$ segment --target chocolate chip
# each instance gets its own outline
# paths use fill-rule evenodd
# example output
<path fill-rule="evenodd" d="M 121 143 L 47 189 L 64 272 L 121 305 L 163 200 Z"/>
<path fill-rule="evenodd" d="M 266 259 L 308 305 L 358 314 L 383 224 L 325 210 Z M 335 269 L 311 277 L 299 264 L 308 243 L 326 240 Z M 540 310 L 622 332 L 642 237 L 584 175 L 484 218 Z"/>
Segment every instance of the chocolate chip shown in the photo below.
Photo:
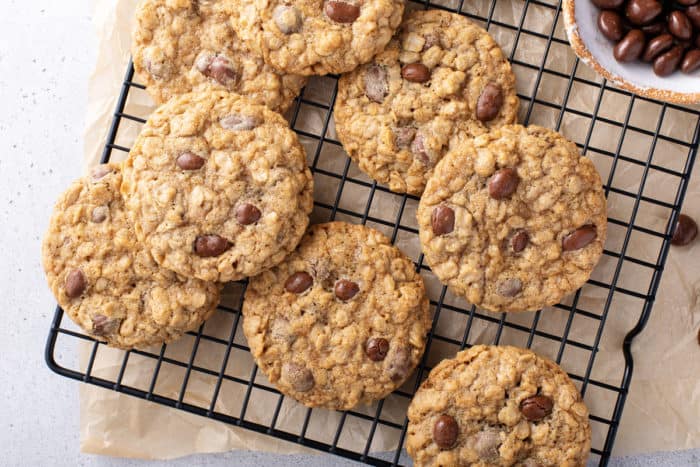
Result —
<path fill-rule="evenodd" d="M 419 83 L 423 83 L 429 80 L 431 74 L 429 69 L 424 65 L 420 63 L 411 63 L 403 66 L 401 72 L 402 77 L 406 80 L 412 82 Z"/>
<path fill-rule="evenodd" d="M 392 381 L 397 382 L 404 380 L 409 375 L 410 357 L 410 352 L 404 347 L 399 347 L 390 358 L 387 368 L 387 373 Z"/>
<path fill-rule="evenodd" d="M 236 114 L 232 114 L 225 117 L 220 120 L 220 125 L 225 129 L 233 131 L 245 131 L 254 129 L 258 125 L 259 121 L 255 117 L 246 115 Z"/>
<path fill-rule="evenodd" d="M 96 181 L 100 180 L 113 171 L 110 166 L 106 164 L 96 166 L 92 171 L 91 174 L 92 181 Z"/>
<path fill-rule="evenodd" d="M 189 152 L 185 152 L 178 156 L 176 160 L 177 166 L 184 170 L 198 170 L 205 164 L 206 160 L 203 158 L 193 153 Z"/>
<path fill-rule="evenodd" d="M 504 99 L 501 86 L 496 83 L 490 82 L 484 88 L 479 97 L 477 102 L 476 113 L 477 119 L 483 122 L 491 121 L 497 117 L 503 104 Z"/>
<path fill-rule="evenodd" d="M 604 10 L 599 13 L 597 23 L 599 31 L 608 39 L 614 41 L 620 40 L 624 36 L 624 31 L 622 17 L 617 12 L 609 10 Z"/>
<path fill-rule="evenodd" d="M 443 413 L 436 421 L 433 427 L 433 439 L 440 449 L 451 449 L 456 443 L 459 432 L 459 428 L 457 422 L 454 417 Z"/>
<path fill-rule="evenodd" d="M 386 339 L 382 338 L 374 338 L 374 337 L 367 340 L 365 350 L 366 354 L 370 360 L 375 361 L 380 361 L 384 360 L 389 350 L 389 343 Z"/>
<path fill-rule="evenodd" d="M 297 272 L 288 277 L 288 278 L 285 282 L 284 286 L 287 291 L 291 293 L 300 294 L 309 288 L 313 283 L 313 279 L 311 275 L 305 272 L 301 271 L 302 272 Z"/>
<path fill-rule="evenodd" d="M 598 7 L 602 9 L 615 9 L 621 6 L 624 2 L 624 0 L 592 0 L 592 3 Z"/>
<path fill-rule="evenodd" d="M 227 85 L 236 80 L 236 74 L 232 67 L 231 62 L 226 58 L 222 56 L 215 56 L 211 62 L 205 72 L 205 75 L 212 78 L 222 85 Z"/>
<path fill-rule="evenodd" d="M 343 301 L 351 300 L 359 291 L 359 286 L 357 283 L 343 279 L 342 279 L 337 281 L 334 288 L 334 292 L 337 298 Z"/>
<path fill-rule="evenodd" d="M 696 4 L 689 7 L 685 10 L 685 13 L 696 28 L 700 28 L 700 4 Z"/>
<path fill-rule="evenodd" d="M 75 269 L 66 276 L 64 286 L 66 295 L 70 298 L 75 298 L 79 296 L 83 293 L 87 286 L 87 281 L 83 272 L 79 269 Z"/>
<path fill-rule="evenodd" d="M 689 244 L 696 238 L 698 231 L 698 227 L 695 221 L 685 214 L 681 214 L 678 218 L 673 233 L 671 243 L 677 246 L 684 246 Z"/>
<path fill-rule="evenodd" d="M 651 62 L 659 55 L 672 47 L 674 42 L 673 36 L 670 34 L 662 34 L 655 37 L 650 40 L 647 45 L 643 55 L 642 60 L 646 62 Z"/>
<path fill-rule="evenodd" d="M 663 8 L 660 2 L 656 0 L 630 0 L 627 4 L 625 11 L 627 17 L 634 25 L 644 25 L 649 23 L 661 13 Z"/>
<path fill-rule="evenodd" d="M 384 67 L 377 65 L 372 65 L 367 68 L 364 75 L 365 95 L 372 101 L 380 103 L 383 101 L 388 92 L 388 88 L 387 73 Z"/>
<path fill-rule="evenodd" d="M 400 127 L 394 129 L 395 143 L 397 147 L 401 148 L 405 148 L 409 146 L 413 140 L 416 133 L 416 129 L 411 127 Z"/>
<path fill-rule="evenodd" d="M 431 217 L 431 224 L 434 235 L 443 235 L 451 233 L 454 229 L 455 218 L 455 214 L 452 208 L 444 205 L 439 205 L 432 210 Z"/>
<path fill-rule="evenodd" d="M 302 27 L 302 20 L 300 11 L 296 7 L 285 5 L 278 5 L 273 12 L 273 20 L 281 32 L 286 35 L 296 33 L 300 31 Z"/>
<path fill-rule="evenodd" d="M 678 3 L 684 6 L 688 6 L 696 4 L 699 1 L 697 0 L 677 0 L 677 4 Z"/>
<path fill-rule="evenodd" d="M 427 147 L 426 143 L 426 139 L 424 135 L 421 131 L 417 131 L 415 136 L 412 142 L 410 147 L 411 151 L 414 155 L 418 157 L 421 162 L 428 167 L 432 167 L 436 162 L 437 155 Z"/>
<path fill-rule="evenodd" d="M 691 73 L 695 71 L 700 68 L 700 49 L 694 49 L 687 51 L 685 55 L 681 64 L 681 71 L 684 73 Z"/>
<path fill-rule="evenodd" d="M 514 278 L 510 278 L 502 281 L 497 285 L 497 291 L 499 295 L 506 297 L 514 297 L 520 293 L 522 289 L 522 283 L 520 279 Z"/>
<path fill-rule="evenodd" d="M 641 55 L 645 45 L 645 37 L 643 32 L 637 28 L 628 32 L 615 46 L 613 50 L 613 54 L 616 60 L 620 62 L 630 62 L 636 60 Z"/>
<path fill-rule="evenodd" d="M 232 245 L 228 240 L 218 235 L 210 234 L 212 235 L 202 235 L 197 237 L 194 244 L 194 252 L 201 257 L 215 257 L 220 255 L 230 248 Z"/>
<path fill-rule="evenodd" d="M 489 195 L 493 198 L 499 200 L 509 197 L 516 191 L 520 179 L 515 169 L 511 168 L 503 168 L 494 173 L 488 183 L 488 187 Z"/>
<path fill-rule="evenodd" d="M 678 38 L 684 40 L 688 40 L 691 38 L 693 30 L 690 19 L 681 10 L 675 10 L 670 13 L 668 19 L 668 28 L 671 33 Z"/>
<path fill-rule="evenodd" d="M 235 214 L 237 222 L 242 225 L 248 225 L 252 224 L 256 222 L 260 219 L 261 215 L 261 211 L 257 207 L 249 203 L 245 203 L 238 206 L 235 211 Z"/>
<path fill-rule="evenodd" d="M 325 6 L 324 10 L 327 16 L 332 20 L 336 22 L 345 24 L 354 22 L 360 16 L 360 10 L 359 6 L 347 2 L 339 1 L 328 1 Z"/>
<path fill-rule="evenodd" d="M 666 52 L 658 56 L 653 63 L 653 70 L 656 75 L 661 76 L 667 76 L 671 74 L 679 67 L 683 54 L 683 46 L 677 45 Z"/>
<path fill-rule="evenodd" d="M 697 337 L 699 346 L 700 344 L 700 328 L 698 331 L 698 335 Z"/>
<path fill-rule="evenodd" d="M 312 372 L 304 366 L 293 363 L 286 363 L 282 365 L 281 374 L 281 378 L 292 386 L 295 391 L 302 392 L 306 392 L 313 388 L 315 381 Z"/>
<path fill-rule="evenodd" d="M 562 244 L 563 251 L 572 251 L 584 248 L 586 246 L 592 242 L 597 237 L 597 231 L 595 225 L 588 224 L 577 229 L 563 237 Z"/>
<path fill-rule="evenodd" d="M 109 213 L 109 208 L 106 206 L 98 206 L 93 209 L 91 213 L 91 221 L 94 223 L 100 223 L 104 222 L 107 218 Z"/>
<path fill-rule="evenodd" d="M 667 23 L 664 21 L 658 21 L 652 23 L 648 25 L 645 25 L 640 28 L 645 34 L 652 36 L 656 36 L 667 32 Z"/>
<path fill-rule="evenodd" d="M 101 314 L 97 314 L 92 317 L 92 333 L 98 336 L 105 336 L 113 333 L 117 330 L 121 320 L 117 319 L 110 318 Z"/>
<path fill-rule="evenodd" d="M 522 400 L 520 404 L 520 411 L 528 421 L 537 421 L 541 420 L 550 414 L 551 414 L 553 407 L 553 402 L 551 398 L 543 395 L 535 395 Z"/>
<path fill-rule="evenodd" d="M 529 236 L 527 232 L 523 230 L 517 230 L 511 238 L 510 244 L 513 252 L 518 253 L 525 249 L 529 242 Z"/>

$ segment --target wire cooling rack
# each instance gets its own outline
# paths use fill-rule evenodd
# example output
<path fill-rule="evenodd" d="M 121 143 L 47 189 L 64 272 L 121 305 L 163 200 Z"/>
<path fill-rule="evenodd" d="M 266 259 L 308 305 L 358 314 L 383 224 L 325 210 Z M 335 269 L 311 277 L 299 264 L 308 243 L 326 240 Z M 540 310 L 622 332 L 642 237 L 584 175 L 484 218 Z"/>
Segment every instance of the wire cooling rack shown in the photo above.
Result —
<path fill-rule="evenodd" d="M 601 172 L 609 207 L 609 236 L 603 258 L 588 284 L 551 310 L 511 315 L 486 313 L 454 297 L 436 281 L 415 245 L 417 233 L 415 218 L 416 197 L 395 194 L 364 176 L 347 158 L 335 136 L 331 115 L 336 93 L 336 77 L 313 78 L 290 112 L 290 121 L 307 150 L 316 185 L 314 222 L 338 219 L 367 224 L 384 231 L 413 258 L 428 287 L 434 317 L 425 355 L 412 379 L 386 399 L 368 407 L 340 413 L 302 407 L 277 392 L 251 362 L 240 325 L 244 282 L 232 284 L 217 316 L 175 345 L 120 353 L 115 371 L 104 374 L 96 370 L 103 352 L 115 352 L 80 332 L 57 307 L 46 347 L 48 367 L 61 375 L 337 455 L 375 465 L 397 465 L 411 462 L 402 450 L 406 432 L 405 408 L 417 387 L 437 361 L 475 343 L 508 343 L 537 350 L 560 363 L 580 389 L 591 411 L 593 434 L 592 460 L 604 466 L 609 460 L 630 385 L 633 367 L 631 344 L 650 316 L 669 248 L 671 230 L 680 211 L 697 150 L 700 113 L 696 109 L 657 102 L 627 93 L 600 79 L 571 53 L 563 29 L 559 3 L 545 0 L 474 0 L 464 3 L 450 0 L 436 3 L 423 2 L 412 6 L 449 9 L 466 15 L 486 27 L 504 48 L 517 74 L 522 123 L 537 123 L 556 128 L 575 141 Z M 123 159 L 136 131 L 146 120 L 146 108 L 133 103 L 144 97 L 143 86 L 133 81 L 134 70 L 130 63 L 124 80 L 102 159 Z M 80 341 L 89 342 L 90 350 L 84 364 L 66 360 L 63 348 L 75 348 Z M 191 397 L 193 381 L 206 380 L 213 389 L 207 397 Z M 176 390 L 160 391 L 164 373 L 175 380 Z M 235 406 L 222 407 L 223 393 L 237 395 Z M 302 414 L 291 424 L 282 419 L 290 409 Z M 136 377 L 128 376 L 137 363 L 142 372 Z M 275 408 L 262 414 L 254 408 L 261 406 Z"/>

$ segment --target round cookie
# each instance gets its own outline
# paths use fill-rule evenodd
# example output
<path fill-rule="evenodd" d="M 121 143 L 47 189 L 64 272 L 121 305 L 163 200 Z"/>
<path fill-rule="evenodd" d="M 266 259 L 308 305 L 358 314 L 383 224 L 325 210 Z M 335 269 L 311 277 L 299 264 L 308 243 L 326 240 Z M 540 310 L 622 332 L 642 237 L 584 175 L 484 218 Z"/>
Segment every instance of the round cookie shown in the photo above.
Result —
<path fill-rule="evenodd" d="M 344 410 L 383 398 L 403 383 L 417 365 L 423 353 L 430 322 L 428 303 L 423 281 L 411 261 L 382 234 L 371 228 L 339 222 L 311 226 L 297 250 L 278 266 L 251 279 L 247 289 L 243 306 L 244 332 L 256 363 L 278 390 L 308 406 Z"/>
<path fill-rule="evenodd" d="M 214 312 L 219 301 L 220 288 L 218 284 L 181 277 L 170 271 L 159 268 L 148 252 L 137 242 L 119 191 L 121 176 L 118 165 L 103 165 L 96 168 L 91 175 L 73 183 L 57 202 L 43 243 L 42 260 L 49 285 L 59 304 L 73 321 L 94 337 L 115 347 L 126 348 L 171 342 L 187 331 L 196 329 Z"/>
<path fill-rule="evenodd" d="M 149 93 L 159 105 L 174 97 L 188 92 L 209 89 L 226 90 L 247 96 L 258 103 L 267 105 L 273 110 L 284 112 L 291 104 L 307 80 L 303 76 L 281 73 L 264 63 L 262 55 L 247 48 L 234 29 L 230 19 L 237 11 L 238 2 L 234 0 L 204 1 L 197 0 L 144 0 L 139 4 L 136 14 L 136 26 L 133 32 L 132 51 L 135 70 L 145 81 Z"/>
<path fill-rule="evenodd" d="M 149 118 L 124 164 L 122 191 L 138 237 L 162 266 L 189 277 L 222 282 L 236 280 L 256 274 L 278 263 L 295 248 L 307 227 L 312 205 L 313 180 L 306 164 L 304 150 L 282 116 L 241 96 L 224 92 L 188 93 L 175 98 L 160 108 Z"/>
<path fill-rule="evenodd" d="M 601 256 L 606 236 L 606 202 L 599 173 L 590 160 L 580 156 L 576 145 L 554 131 L 535 126 L 508 125 L 473 139 L 460 139 L 436 167 L 420 202 L 417 213 L 420 240 L 426 261 L 440 280 L 471 303 L 491 311 L 514 311 L 535 310 L 558 303 L 563 297 L 583 286 Z"/>
<path fill-rule="evenodd" d="M 345 149 L 362 170 L 378 182 L 388 184 L 391 191 L 420 195 L 436 163 L 444 156 L 454 135 L 476 136 L 496 127 L 516 121 L 519 103 L 515 87 L 515 78 L 500 48 L 488 33 L 463 16 L 438 10 L 412 12 L 402 24 L 398 33 L 383 52 L 377 55 L 372 62 L 342 76 L 339 82 L 334 115 L 337 134 Z"/>
<path fill-rule="evenodd" d="M 236 28 L 245 39 L 263 54 L 268 63 L 284 72 L 306 75 L 321 75 L 347 72 L 368 61 L 384 48 L 400 23 L 404 8 L 404 0 L 300 0 L 293 2 L 282 0 L 238 0 L 239 10 L 233 19 Z"/>
<path fill-rule="evenodd" d="M 458 353 L 453 359 L 445 359 L 435 367 L 416 393 L 409 407 L 406 447 L 416 466 L 517 466 L 528 467 L 551 466 L 585 466 L 591 444 L 591 431 L 588 418 L 588 411 L 579 392 L 565 372 L 553 362 L 528 350 L 509 346 L 489 346 L 479 345 Z"/>

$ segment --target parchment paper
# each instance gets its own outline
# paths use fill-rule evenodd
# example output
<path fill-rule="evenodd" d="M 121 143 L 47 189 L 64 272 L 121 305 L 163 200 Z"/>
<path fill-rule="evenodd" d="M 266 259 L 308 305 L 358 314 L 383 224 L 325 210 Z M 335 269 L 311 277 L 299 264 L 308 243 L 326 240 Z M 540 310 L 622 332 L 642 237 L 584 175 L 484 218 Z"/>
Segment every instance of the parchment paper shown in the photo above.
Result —
<path fill-rule="evenodd" d="M 700 384 L 700 349 L 697 338 L 700 316 L 700 242 L 693 246 L 671 250 L 655 308 L 645 332 L 634 342 L 635 373 L 614 451 L 616 455 L 700 447 Z M 247 449 L 285 453 L 314 452 L 303 447 L 93 386 L 80 385 L 81 448 L 84 452 L 116 456 L 165 459 L 197 453 Z M 96 69 L 90 80 L 85 145 L 85 167 L 98 163 L 128 58 L 131 22 L 137 0 L 91 0 L 99 48 Z M 615 293 L 591 374 L 596 380 L 619 386 L 624 363 L 621 350 L 623 336 L 637 322 L 643 301 Z M 578 142 L 585 140 L 590 120 L 574 111 L 592 112 L 599 88 L 573 83 L 567 106 L 573 110 L 562 117 L 559 131 Z M 535 70 L 515 64 L 519 92 L 530 96 L 536 84 L 538 99 L 559 103 L 566 94 L 569 81 L 546 73 L 537 84 Z M 605 180 L 620 190 L 637 193 L 642 175 L 640 166 L 619 161 L 613 179 L 606 179 L 611 170 L 611 157 L 588 151 Z M 653 170 L 648 173 L 643 195 L 672 203 L 678 179 Z M 154 361 L 132 354 L 123 383 L 147 389 L 153 373 Z M 681 171 L 687 150 L 660 140 L 653 151 L 653 164 Z M 658 239 L 633 232 L 625 255 L 655 263 L 659 248 Z M 617 286 L 646 295 L 651 272 L 625 262 Z M 191 373 L 185 402 L 206 406 L 211 399 L 215 379 Z M 659 231 L 665 227 L 670 211 L 664 207 L 642 202 L 634 224 Z M 589 384 L 585 398 L 593 413 L 610 419 L 615 402 L 614 394 Z M 162 365 L 155 392 L 177 399 L 184 371 L 171 365 Z M 667 111 L 661 132 L 687 141 L 692 134 L 694 121 L 675 111 Z M 545 44 L 540 38 L 522 33 L 514 59 L 539 65 Z M 101 347 L 92 374 L 114 379 L 125 353 Z M 620 138 L 620 129 L 599 121 L 591 132 L 591 145 L 614 153 Z M 524 100 L 520 118 L 530 111 L 530 122 L 555 128 L 559 119 L 558 110 Z M 364 449 L 368 426 L 348 416 L 340 445 L 350 449 Z M 661 109 L 655 104 L 636 102 L 630 124 L 653 132 Z M 610 93 L 603 94 L 599 116 L 622 122 L 630 99 Z M 436 327 L 440 335 L 462 340 L 466 317 L 443 310 Z M 553 20 L 552 10 L 531 4 L 524 22 L 526 28 L 548 34 Z M 599 322 L 575 315 L 569 340 L 593 345 Z M 575 57 L 568 47 L 554 43 L 549 52 L 546 67 L 569 74 Z M 651 149 L 651 138 L 637 132 L 624 138 L 623 154 L 643 161 Z M 607 289 L 586 285 L 576 306 L 600 313 L 608 297 Z M 214 410 L 238 415 L 244 391 L 223 385 Z M 399 209 L 397 198 L 377 192 L 369 215 L 393 221 Z M 568 372 L 584 375 L 589 353 L 567 345 L 561 363 Z M 334 433 L 340 414 L 323 411 L 324 419 L 310 424 L 307 436 L 325 440 Z M 556 309 L 543 312 L 537 328 L 559 336 L 570 314 Z M 505 24 L 518 24 L 522 11 L 522 1 L 498 1 L 494 17 Z M 285 400 L 276 425 L 281 428 L 299 426 L 307 409 Z M 629 221 L 635 199 L 609 193 L 609 216 Z M 344 208 L 363 211 L 368 191 L 356 185 L 346 185 L 341 202 Z M 226 373 L 248 379 L 253 366 L 248 354 L 232 353 Z M 133 91 L 126 108 L 131 115 L 147 116 L 152 106 L 145 92 Z M 278 400 L 272 397 L 249 407 L 246 418 L 265 423 Z M 195 364 L 219 372 L 222 357 L 200 343 Z M 469 342 L 492 342 L 496 327 L 478 319 L 472 325 Z M 329 170 L 342 171 L 345 163 L 341 149 L 324 148 L 320 164 Z M 617 268 L 617 258 L 605 256 L 592 278 L 609 284 Z M 685 212 L 700 221 L 700 188 L 692 182 L 685 203 Z M 231 316 L 220 312 L 206 325 L 209 333 L 221 331 L 220 339 L 228 339 Z M 317 177 L 315 199 L 332 204 L 338 185 Z M 402 423 L 406 405 L 391 398 L 386 401 L 381 416 Z M 191 337 L 169 346 L 166 356 L 185 360 L 193 349 Z M 514 31 L 494 25 L 489 30 L 509 54 L 514 42 Z M 371 451 L 394 449 L 396 434 L 377 430 Z M 325 114 L 311 110 L 303 114 L 297 126 L 319 131 Z M 400 233 L 396 244 L 416 260 L 420 251 L 415 236 Z M 550 357 L 558 355 L 559 343 L 536 336 L 532 349 Z M 429 365 L 455 353 L 456 347 L 437 342 L 430 351 Z M 611 225 L 606 249 L 619 252 L 626 231 Z M 527 334 L 504 327 L 501 343 L 525 346 Z M 140 126 L 124 122 L 116 142 L 129 146 Z M 322 101 L 328 94 L 328 80 L 314 79 L 308 96 Z M 415 228 L 415 203 L 407 203 L 401 223 Z M 479 0 L 464 8 L 483 17 L 488 11 L 489 1 Z M 530 327 L 534 314 L 526 313 L 508 317 L 508 321 Z M 440 286 L 433 276 L 426 275 L 426 283 L 432 299 L 439 296 Z M 607 427 L 594 424 L 594 445 L 601 444 Z M 592 71 L 579 64 L 576 75 L 592 80 L 599 80 Z M 353 163 L 348 173 L 354 178 L 367 179 Z M 81 346 L 81 365 L 85 366 L 91 346 Z M 463 307 L 467 304 L 448 294 L 445 302 Z M 236 287 L 227 289 L 227 301 L 236 300 Z M 315 212 L 315 221 L 327 220 L 327 212 Z M 301 140 L 313 155 L 314 141 Z M 565 38 L 562 25 L 558 23 L 556 37 Z M 258 374 L 256 381 L 265 384 L 265 378 Z"/>

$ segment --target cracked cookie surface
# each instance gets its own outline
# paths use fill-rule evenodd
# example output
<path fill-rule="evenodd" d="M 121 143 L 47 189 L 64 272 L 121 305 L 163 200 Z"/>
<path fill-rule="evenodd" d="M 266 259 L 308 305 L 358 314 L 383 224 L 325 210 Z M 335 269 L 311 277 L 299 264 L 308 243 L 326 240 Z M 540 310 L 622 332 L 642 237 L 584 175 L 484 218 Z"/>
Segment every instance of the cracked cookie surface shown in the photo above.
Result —
<path fill-rule="evenodd" d="M 43 243 L 42 260 L 49 285 L 59 304 L 70 318 L 92 336 L 115 347 L 128 348 L 171 342 L 187 331 L 196 329 L 214 312 L 219 301 L 220 288 L 218 284 L 182 277 L 170 271 L 161 269 L 146 250 L 137 242 L 119 191 L 121 176 L 118 165 L 104 165 L 96 167 L 91 175 L 73 183 L 57 202 Z"/>
<path fill-rule="evenodd" d="M 243 306 L 243 328 L 253 356 L 260 368 L 280 391 L 308 406 L 344 410 L 382 398 L 401 385 L 412 372 L 423 354 L 426 334 L 430 325 L 428 302 L 423 281 L 411 261 L 382 234 L 368 227 L 340 222 L 313 225 L 296 250 L 281 264 L 251 279 L 247 289 Z"/>
<path fill-rule="evenodd" d="M 262 53 L 268 63 L 285 72 L 306 75 L 324 75 L 330 73 L 343 73 L 371 60 L 373 56 L 384 48 L 400 23 L 404 8 L 404 0 L 300 0 L 293 2 L 282 0 L 238 0 L 239 11 L 233 18 L 235 26 L 245 40 Z"/>
<path fill-rule="evenodd" d="M 477 345 L 439 363 L 421 385 L 409 406 L 406 448 L 417 466 L 520 466 L 524 467 L 547 466 L 585 466 L 591 443 L 591 433 L 587 409 L 577 389 L 564 371 L 553 362 L 528 350 L 509 346 L 491 346 Z"/>
<path fill-rule="evenodd" d="M 580 156 L 576 145 L 554 131 L 535 126 L 508 125 L 473 139 L 460 139 L 438 165 L 428 183 L 417 212 L 421 245 L 427 262 L 440 281 L 473 304 L 492 311 L 514 311 L 535 310 L 558 303 L 561 299 L 584 285 L 602 254 L 607 229 L 606 202 L 599 174 L 590 159 Z"/>
<path fill-rule="evenodd" d="M 429 10 L 410 13 L 388 46 L 370 62 L 340 78 L 334 114 L 336 130 L 345 150 L 364 172 L 381 183 L 388 184 L 392 191 L 420 195 L 435 165 L 448 149 L 451 140 L 458 132 L 473 137 L 495 127 L 516 121 L 519 103 L 515 87 L 515 78 L 507 61 L 498 45 L 487 32 L 463 16 L 439 10 Z"/>
<path fill-rule="evenodd" d="M 295 134 L 280 115 L 243 97 L 222 91 L 187 94 L 176 98 L 161 107 L 148 119 L 124 164 L 123 195 L 137 234 L 161 265 L 186 276 L 222 282 L 236 280 L 255 274 L 278 263 L 295 248 L 307 227 L 312 205 L 313 180 L 306 164 L 305 153 Z"/>
<path fill-rule="evenodd" d="M 200 0 L 145 0 L 139 4 L 136 14 L 136 25 L 133 32 L 132 51 L 135 70 L 145 81 L 148 91 L 157 104 L 162 104 L 174 96 L 207 89 L 226 90 L 247 96 L 258 103 L 267 105 L 273 110 L 284 112 L 291 104 L 306 82 L 305 78 L 299 75 L 281 73 L 265 63 L 261 54 L 249 49 L 240 38 L 231 21 L 238 8 L 238 2 L 233 0 L 204 1 Z"/>

